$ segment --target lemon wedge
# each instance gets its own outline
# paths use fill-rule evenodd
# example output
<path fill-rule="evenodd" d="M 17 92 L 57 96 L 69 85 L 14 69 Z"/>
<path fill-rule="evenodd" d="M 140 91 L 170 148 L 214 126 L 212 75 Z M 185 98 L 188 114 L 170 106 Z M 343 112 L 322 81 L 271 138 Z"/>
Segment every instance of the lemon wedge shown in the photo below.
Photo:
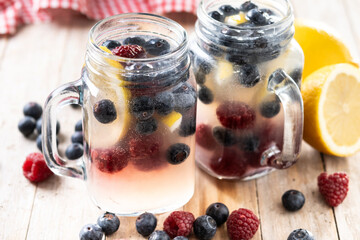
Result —
<path fill-rule="evenodd" d="M 218 63 L 218 65 L 216 75 L 216 80 L 219 85 L 227 84 L 227 80 L 231 80 L 231 79 L 233 75 L 233 64 L 227 61 L 220 60 Z"/>
<path fill-rule="evenodd" d="M 114 60 L 110 59 L 107 58 L 106 61 L 107 61 L 109 65 L 114 66 L 112 67 L 123 69 L 123 66 L 118 62 Z M 110 54 L 112 54 L 111 49 L 110 51 L 107 47 L 103 46 L 100 46 L 100 50 L 101 49 L 106 52 Z"/>
<path fill-rule="evenodd" d="M 159 115 L 158 119 L 169 128 L 172 132 L 177 129 L 180 125 L 181 124 L 182 116 L 181 114 L 175 111 L 172 111 L 171 113 L 165 116 L 161 116 Z"/>
<path fill-rule="evenodd" d="M 244 13 L 242 12 L 241 12 L 238 14 L 227 17 L 228 18 L 224 21 L 229 24 L 236 25 L 244 23 L 247 21 Z"/>
<path fill-rule="evenodd" d="M 302 88 L 302 94 L 304 102 L 304 140 L 321 152 L 337 156 L 348 156 L 353 154 L 360 150 L 360 69 L 351 64 L 344 63 L 324 67 L 316 71 L 307 77 L 304 82 Z"/>

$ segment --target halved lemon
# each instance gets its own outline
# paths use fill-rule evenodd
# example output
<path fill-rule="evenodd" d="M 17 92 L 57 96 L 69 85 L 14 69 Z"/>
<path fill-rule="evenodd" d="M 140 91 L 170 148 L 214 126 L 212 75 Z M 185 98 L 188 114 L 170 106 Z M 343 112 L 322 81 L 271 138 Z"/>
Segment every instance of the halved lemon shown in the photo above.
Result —
<path fill-rule="evenodd" d="M 360 69 L 351 64 L 344 63 L 324 67 L 316 71 L 307 77 L 304 82 L 302 88 L 302 93 L 304 104 L 304 140 L 316 149 L 324 153 L 339 156 L 349 156 L 360 150 Z"/>

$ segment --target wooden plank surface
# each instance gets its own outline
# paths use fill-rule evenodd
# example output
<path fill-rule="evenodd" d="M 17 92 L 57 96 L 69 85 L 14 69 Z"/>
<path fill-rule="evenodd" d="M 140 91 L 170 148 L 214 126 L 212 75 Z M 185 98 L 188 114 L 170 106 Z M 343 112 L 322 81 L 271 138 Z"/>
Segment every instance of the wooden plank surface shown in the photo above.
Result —
<path fill-rule="evenodd" d="M 35 141 L 23 138 L 16 130 L 18 120 L 22 117 L 22 105 L 31 100 L 43 102 L 52 89 L 66 82 L 74 80 L 79 77 L 84 57 L 88 30 L 94 23 L 78 15 L 73 18 L 65 18 L 59 22 L 24 27 L 13 37 L 0 39 L 0 82 L 4 88 L 0 97 L 5 104 L 0 109 L 0 157 L 0 226 L 0 239 L 77 239 L 81 227 L 87 223 L 94 223 L 101 212 L 88 199 L 84 184 L 79 181 L 55 176 L 43 183 L 36 185 L 29 183 L 22 175 L 21 167 L 26 155 L 36 150 Z M 339 158 L 323 156 L 304 143 L 299 163 L 288 170 L 278 171 L 259 179 L 245 182 L 237 181 L 222 181 L 212 178 L 197 168 L 196 174 L 197 182 L 194 198 L 181 209 L 193 212 L 195 216 L 203 215 L 208 204 L 216 201 L 225 202 L 231 211 L 240 207 L 249 208 L 260 217 L 261 223 L 259 230 L 253 239 L 260 240 L 286 239 L 287 235 L 294 229 L 302 227 L 311 230 L 318 240 L 328 239 L 355 240 L 360 238 L 360 228 L 356 226 L 360 220 L 360 176 L 359 155 L 347 158 Z M 341 33 L 358 57 L 360 52 L 360 29 L 356 27 L 359 20 L 360 3 L 355 0 L 316 0 L 293 0 L 296 16 L 311 19 L 323 21 L 331 25 Z M 325 169 L 329 172 L 346 171 L 350 176 L 350 192 L 343 204 L 333 210 L 324 203 L 317 190 L 316 176 Z M 69 143 L 75 122 L 80 118 L 80 111 L 68 108 L 61 111 L 60 120 L 61 124 L 60 149 L 61 153 Z M 306 203 L 303 209 L 296 213 L 288 213 L 282 208 L 280 199 L 283 192 L 292 188 L 302 191 L 306 197 Z M 121 217 L 121 226 L 118 232 L 105 239 L 143 239 L 135 230 L 135 218 Z M 169 15 L 191 31 L 195 18 L 189 15 L 174 14 Z M 214 239 L 227 239 L 226 228 L 221 226 Z M 168 214 L 157 215 L 159 222 L 157 229 L 161 229 L 163 221 Z"/>

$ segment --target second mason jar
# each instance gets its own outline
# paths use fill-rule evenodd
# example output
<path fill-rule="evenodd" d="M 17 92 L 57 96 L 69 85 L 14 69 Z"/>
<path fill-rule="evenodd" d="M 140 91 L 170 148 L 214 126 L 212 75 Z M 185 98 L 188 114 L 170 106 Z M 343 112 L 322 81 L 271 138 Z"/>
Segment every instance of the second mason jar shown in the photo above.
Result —
<path fill-rule="evenodd" d="M 249 179 L 263 175 L 275 168 L 281 169 L 286 168 L 294 164 L 298 158 L 302 139 L 303 119 L 303 106 L 300 91 L 301 78 L 304 59 L 302 51 L 298 44 L 294 39 L 293 12 L 290 3 L 286 0 L 246 1 L 231 1 L 202 0 L 198 9 L 198 19 L 191 46 L 191 55 L 195 77 L 198 85 L 197 123 L 196 136 L 196 158 L 198 165 L 210 174 L 218 178 L 235 179 Z"/>

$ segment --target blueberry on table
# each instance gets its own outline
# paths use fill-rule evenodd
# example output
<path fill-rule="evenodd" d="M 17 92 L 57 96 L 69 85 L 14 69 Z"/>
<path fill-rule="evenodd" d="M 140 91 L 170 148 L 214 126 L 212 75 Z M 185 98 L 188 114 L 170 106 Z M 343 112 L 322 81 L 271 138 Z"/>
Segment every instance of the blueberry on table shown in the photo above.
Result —
<path fill-rule="evenodd" d="M 69 145 L 66 150 L 65 153 L 66 157 L 70 160 L 74 160 L 80 158 L 83 154 L 83 146 L 81 144 L 77 143 L 72 143 L 74 144 Z"/>
<path fill-rule="evenodd" d="M 103 233 L 101 227 L 96 224 L 88 224 L 84 226 L 83 227 L 80 232 L 79 235 L 80 240 L 102 240 L 103 236 Z"/>
<path fill-rule="evenodd" d="M 209 13 L 209 16 L 214 19 L 218 21 L 223 22 L 224 20 L 224 16 L 220 13 L 217 11 L 213 11 Z"/>
<path fill-rule="evenodd" d="M 198 92 L 198 96 L 199 100 L 205 104 L 209 104 L 213 102 L 214 98 L 214 96 L 211 90 L 208 88 L 204 86 L 202 86 Z"/>
<path fill-rule="evenodd" d="M 123 41 L 124 46 L 125 45 L 135 45 L 144 46 L 146 42 L 144 38 L 140 37 L 129 37 L 127 38 Z"/>
<path fill-rule="evenodd" d="M 36 129 L 38 134 L 41 134 L 42 132 L 42 118 L 39 118 L 36 122 Z M 57 120 L 56 125 L 56 133 L 57 135 L 60 131 L 60 124 Z"/>
<path fill-rule="evenodd" d="M 235 69 L 238 69 L 238 79 L 239 83 L 245 87 L 249 87 L 248 88 L 255 86 L 260 80 L 260 75 L 258 69 L 256 65 L 248 64 L 244 64 L 236 67 Z"/>
<path fill-rule="evenodd" d="M 260 104 L 260 113 L 263 117 L 267 118 L 271 118 L 277 115 L 280 111 L 281 106 L 280 103 L 280 99 L 276 96 L 275 100 L 269 101 L 265 101 Z"/>
<path fill-rule="evenodd" d="M 254 8 L 247 12 L 246 16 L 248 20 L 255 24 L 255 25 L 260 26 L 267 25 L 268 23 L 268 19 L 264 13 L 265 12 L 263 12 L 256 8 Z"/>
<path fill-rule="evenodd" d="M 216 222 L 217 226 L 220 226 L 226 222 L 229 215 L 229 211 L 226 205 L 222 203 L 218 202 L 217 202 L 210 205 L 209 206 L 206 210 L 206 215 L 211 216 Z"/>
<path fill-rule="evenodd" d="M 213 128 L 213 135 L 216 141 L 219 143 L 224 146 L 230 146 L 234 145 L 237 141 L 235 134 L 230 130 L 219 126 Z"/>
<path fill-rule="evenodd" d="M 116 48 L 117 47 L 121 46 L 121 43 L 119 41 L 113 40 L 107 40 L 101 44 L 103 45 L 101 46 L 104 46 L 110 50 L 112 50 Z"/>
<path fill-rule="evenodd" d="M 196 237 L 201 240 L 209 240 L 213 238 L 216 232 L 217 228 L 217 224 L 215 220 L 210 216 L 206 215 L 202 215 L 195 220 L 193 224 L 193 230 Z"/>
<path fill-rule="evenodd" d="M 218 9 L 226 16 L 233 15 L 239 12 L 239 11 L 235 9 L 235 8 L 230 5 L 223 5 Z"/>
<path fill-rule="evenodd" d="M 186 237 L 182 236 L 178 236 L 173 239 L 174 240 L 190 240 Z"/>
<path fill-rule="evenodd" d="M 93 113 L 95 118 L 101 123 L 106 124 L 111 122 L 115 120 L 117 116 L 117 115 L 114 103 L 110 100 L 106 99 L 104 99 L 95 103 L 93 107 Z"/>
<path fill-rule="evenodd" d="M 255 152 L 258 148 L 260 144 L 260 140 L 258 137 L 254 136 L 242 136 L 236 141 L 238 141 L 238 145 L 240 149 L 246 152 Z"/>
<path fill-rule="evenodd" d="M 171 240 L 167 233 L 165 231 L 158 230 L 154 231 L 149 237 L 148 240 Z"/>
<path fill-rule="evenodd" d="M 106 212 L 97 219 L 97 223 L 101 228 L 105 235 L 109 235 L 115 233 L 118 229 L 120 225 L 120 221 L 118 217 L 114 214 L 112 213 Z"/>
<path fill-rule="evenodd" d="M 25 116 L 24 118 L 19 121 L 18 126 L 19 131 L 26 137 L 32 134 L 33 133 L 36 126 L 36 122 L 34 118 L 29 116 Z"/>
<path fill-rule="evenodd" d="M 296 190 L 289 190 L 285 192 L 282 197 L 282 203 L 285 209 L 289 211 L 296 211 L 300 210 L 303 206 L 305 202 L 305 198 L 304 195 L 300 192 Z"/>
<path fill-rule="evenodd" d="M 36 120 L 40 118 L 42 114 L 43 111 L 41 105 L 35 102 L 30 102 L 26 104 L 23 109 L 23 113 L 26 117 L 27 116 L 34 118 Z"/>
<path fill-rule="evenodd" d="M 141 97 L 137 97 L 131 100 L 130 105 L 130 111 L 137 119 L 141 120 L 145 120 L 151 118 L 154 113 L 155 109 L 155 104 L 153 98 L 146 96 L 139 96 Z"/>
<path fill-rule="evenodd" d="M 247 1 L 243 3 L 240 7 L 240 11 L 246 12 L 250 10 L 258 7 L 258 6 L 250 1 Z"/>
<path fill-rule="evenodd" d="M 155 119 L 153 118 L 149 118 L 149 119 L 141 121 L 138 121 L 135 126 L 135 129 L 137 133 L 144 135 L 149 135 L 157 130 L 157 123 Z"/>
<path fill-rule="evenodd" d="M 170 50 L 170 45 L 165 39 L 155 38 L 153 39 L 151 39 L 145 43 L 144 47 L 148 54 L 154 55 L 157 56 L 163 55 L 169 52 Z"/>
<path fill-rule="evenodd" d="M 190 153 L 190 147 L 187 145 L 183 143 L 177 143 L 170 146 L 167 151 L 167 159 L 170 164 L 176 165 L 181 163 L 185 161 L 189 155 Z"/>
<path fill-rule="evenodd" d="M 75 125 L 75 131 L 82 131 L 83 130 L 82 125 L 82 120 L 81 120 L 77 121 L 77 123 Z"/>
<path fill-rule="evenodd" d="M 155 104 L 155 108 L 158 114 L 163 115 L 167 115 L 173 111 L 175 103 L 173 94 L 170 92 L 161 92 L 156 95 L 154 99 Z"/>
<path fill-rule="evenodd" d="M 144 213 L 137 217 L 136 222 L 136 229 L 138 233 L 145 237 L 149 236 L 155 229 L 157 225 L 157 220 L 154 214 L 145 212 L 146 213 Z"/>
<path fill-rule="evenodd" d="M 304 229 L 296 229 L 298 230 L 294 230 L 288 237 L 287 240 L 315 240 L 315 239 L 312 233 Z"/>
<path fill-rule="evenodd" d="M 76 143 L 83 144 L 84 138 L 83 132 L 81 131 L 76 131 L 76 132 L 72 134 L 71 138 L 71 142 L 74 143 Z"/>
<path fill-rule="evenodd" d="M 42 135 L 41 134 L 37 136 L 36 141 L 36 145 L 38 149 L 42 152 Z"/>

